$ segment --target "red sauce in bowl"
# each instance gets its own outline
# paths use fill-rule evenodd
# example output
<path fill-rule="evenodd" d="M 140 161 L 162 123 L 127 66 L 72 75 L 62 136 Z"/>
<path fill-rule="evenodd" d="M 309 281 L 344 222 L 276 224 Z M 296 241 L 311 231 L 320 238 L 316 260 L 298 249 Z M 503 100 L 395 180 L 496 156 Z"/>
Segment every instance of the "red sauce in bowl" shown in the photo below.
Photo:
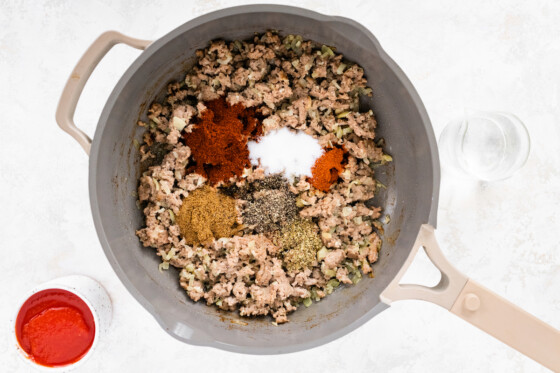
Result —
<path fill-rule="evenodd" d="M 25 301 L 18 313 L 15 326 L 16 337 L 20 346 L 35 363 L 49 367 L 63 366 L 77 362 L 87 353 L 92 346 L 95 334 L 95 324 L 93 314 L 85 302 L 78 296 L 68 291 L 60 289 L 47 289 L 34 294 Z"/>

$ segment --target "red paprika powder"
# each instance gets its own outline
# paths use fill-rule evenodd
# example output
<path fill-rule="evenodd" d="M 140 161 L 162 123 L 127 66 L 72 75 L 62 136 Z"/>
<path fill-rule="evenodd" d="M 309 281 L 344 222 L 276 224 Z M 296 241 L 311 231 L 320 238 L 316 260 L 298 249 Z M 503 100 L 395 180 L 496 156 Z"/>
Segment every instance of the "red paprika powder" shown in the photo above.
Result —
<path fill-rule="evenodd" d="M 229 105 L 224 98 L 222 98 L 204 103 L 207 109 L 201 113 L 192 133 L 185 133 L 184 137 L 186 145 L 190 147 L 195 164 L 190 170 L 207 178 L 210 185 L 214 185 L 222 181 L 226 181 L 235 176 L 241 176 L 244 168 L 250 166 L 249 152 L 247 144 L 248 140 L 257 138 L 262 135 L 262 124 L 256 116 L 256 111 L 252 108 L 247 109 L 241 104 Z"/>
<path fill-rule="evenodd" d="M 312 177 L 308 180 L 315 188 L 327 193 L 331 186 L 338 178 L 340 173 L 344 170 L 345 164 L 344 155 L 345 157 L 345 152 L 344 148 L 333 148 L 331 149 L 325 149 L 325 153 L 317 159 L 312 169 Z"/>

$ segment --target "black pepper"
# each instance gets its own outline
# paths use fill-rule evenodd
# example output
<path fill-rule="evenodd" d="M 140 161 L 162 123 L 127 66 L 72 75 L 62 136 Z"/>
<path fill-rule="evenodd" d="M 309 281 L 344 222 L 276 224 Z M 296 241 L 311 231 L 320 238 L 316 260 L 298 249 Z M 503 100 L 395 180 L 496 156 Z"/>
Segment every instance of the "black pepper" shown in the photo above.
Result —
<path fill-rule="evenodd" d="M 283 226 L 289 223 L 297 217 L 299 209 L 296 204 L 296 195 L 290 191 L 288 182 L 281 174 L 274 174 L 259 180 L 255 180 L 240 187 L 234 184 L 222 188 L 223 192 L 229 195 L 246 201 L 245 207 L 242 212 L 243 224 L 247 226 L 256 233 L 271 233 L 279 231 Z"/>
<path fill-rule="evenodd" d="M 284 189 L 274 189 L 270 190 L 262 190 L 254 193 L 252 200 L 248 201 L 243 213 L 243 221 L 245 225 L 254 226 L 256 233 L 261 233 L 277 231 L 284 225 L 292 220 L 297 216 L 298 210 L 296 203 L 296 196 L 292 193 Z"/>

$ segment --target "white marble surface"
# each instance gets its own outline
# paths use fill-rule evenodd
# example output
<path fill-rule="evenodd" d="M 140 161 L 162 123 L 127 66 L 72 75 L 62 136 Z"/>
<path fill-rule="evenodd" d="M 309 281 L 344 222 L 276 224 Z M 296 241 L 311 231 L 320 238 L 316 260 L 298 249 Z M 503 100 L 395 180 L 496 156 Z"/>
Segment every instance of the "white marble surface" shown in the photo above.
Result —
<path fill-rule="evenodd" d="M 102 252 L 91 219 L 87 186 L 88 160 L 81 148 L 55 125 L 54 112 L 62 86 L 78 58 L 99 33 L 114 28 L 132 36 L 149 39 L 157 38 L 195 16 L 244 1 L 32 1 L 1 1 L 0 8 L 0 106 L 2 129 L 0 140 L 1 237 L 0 288 L 0 371 L 23 372 L 28 368 L 16 355 L 9 322 L 19 295 L 37 284 L 58 276 L 80 273 L 95 277 L 108 289 L 114 304 L 113 330 L 82 370 L 86 372 L 114 371 L 125 372 L 180 371 L 285 371 L 288 366 L 297 372 L 412 372 L 533 372 L 546 371 L 542 367 L 438 307 L 417 301 L 401 301 L 351 334 L 318 349 L 282 356 L 247 356 L 181 344 L 168 336 L 129 294 L 113 272 Z M 415 84 L 433 121 L 436 134 L 440 133 L 445 123 L 467 108 L 510 111 L 518 115 L 528 126 L 533 145 L 528 164 L 510 179 L 485 185 L 474 182 L 461 184 L 444 174 L 437 235 L 447 256 L 459 269 L 559 329 L 560 325 L 560 240 L 558 236 L 560 196 L 560 125 L 560 3 L 556 1 L 393 1 L 335 1 L 301 0 L 282 3 L 298 4 L 324 13 L 352 17 L 370 28 Z M 109 92 L 138 52 L 119 45 L 102 61 L 85 90 L 75 121 L 91 134 Z M 417 279 L 430 277 L 430 267 L 425 260 L 417 262 L 408 276 Z"/>

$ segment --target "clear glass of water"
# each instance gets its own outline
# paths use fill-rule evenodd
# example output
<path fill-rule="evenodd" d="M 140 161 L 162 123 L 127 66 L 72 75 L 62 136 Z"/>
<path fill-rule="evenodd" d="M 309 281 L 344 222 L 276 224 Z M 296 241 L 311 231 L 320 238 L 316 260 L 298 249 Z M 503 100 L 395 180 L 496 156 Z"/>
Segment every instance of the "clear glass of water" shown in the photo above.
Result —
<path fill-rule="evenodd" d="M 530 150 L 530 140 L 528 132 L 521 120 L 512 114 L 500 112 L 476 112 L 467 114 L 463 117 L 449 123 L 440 136 L 439 145 L 441 161 L 443 166 L 463 175 L 486 181 L 492 181 L 506 179 L 525 164 Z"/>

